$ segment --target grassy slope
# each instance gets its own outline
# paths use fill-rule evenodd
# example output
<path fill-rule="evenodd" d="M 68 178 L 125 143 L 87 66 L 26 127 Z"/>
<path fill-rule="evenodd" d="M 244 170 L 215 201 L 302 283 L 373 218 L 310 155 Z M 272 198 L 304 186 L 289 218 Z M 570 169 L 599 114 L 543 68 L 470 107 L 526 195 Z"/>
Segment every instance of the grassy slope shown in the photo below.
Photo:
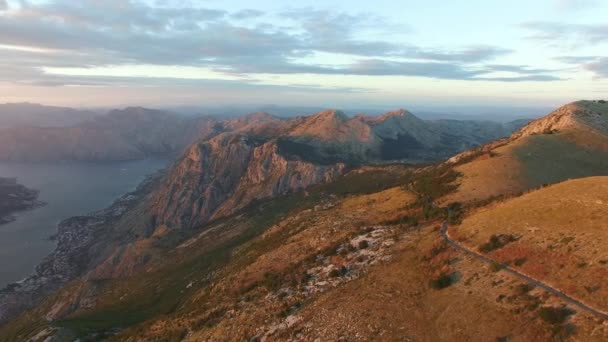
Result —
<path fill-rule="evenodd" d="M 608 288 L 603 281 L 608 275 L 608 252 L 605 248 L 608 238 L 605 219 L 608 215 L 608 177 L 594 177 L 569 181 L 548 187 L 482 210 L 465 219 L 460 227 L 452 229 L 453 233 L 474 249 L 489 241 L 492 234 L 507 234 L 521 237 L 516 241 L 488 253 L 496 260 L 503 263 L 514 263 L 520 259 L 521 266 L 514 265 L 528 274 L 555 286 L 567 294 L 593 304 L 598 309 L 608 311 Z"/>
<path fill-rule="evenodd" d="M 518 159 L 523 165 L 527 188 L 535 188 L 545 184 L 551 184 L 569 179 L 581 178 L 591 176 L 608 175 L 608 152 L 584 147 L 573 143 L 563 136 L 556 134 L 554 135 L 539 135 L 529 137 L 527 144 L 516 147 L 514 152 Z"/>

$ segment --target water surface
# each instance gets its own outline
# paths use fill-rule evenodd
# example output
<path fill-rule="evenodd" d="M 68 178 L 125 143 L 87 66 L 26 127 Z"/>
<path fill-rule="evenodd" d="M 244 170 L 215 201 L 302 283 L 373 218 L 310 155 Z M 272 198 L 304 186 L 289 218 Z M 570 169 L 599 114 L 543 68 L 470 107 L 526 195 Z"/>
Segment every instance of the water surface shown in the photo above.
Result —
<path fill-rule="evenodd" d="M 145 176 L 168 165 L 168 159 L 148 159 L 135 161 L 95 163 L 73 162 L 51 163 L 22 163 L 0 162 L 0 177 L 16 177 L 21 184 L 40 191 L 39 200 L 46 202 L 46 206 L 29 211 L 16 213 L 16 221 L 0 226 L 0 288 L 9 283 L 20 280 L 32 273 L 36 265 L 55 248 L 55 244 L 48 238 L 56 232 L 58 223 L 65 218 L 84 214 L 107 207 L 115 199 L 126 192 L 135 188 Z"/>

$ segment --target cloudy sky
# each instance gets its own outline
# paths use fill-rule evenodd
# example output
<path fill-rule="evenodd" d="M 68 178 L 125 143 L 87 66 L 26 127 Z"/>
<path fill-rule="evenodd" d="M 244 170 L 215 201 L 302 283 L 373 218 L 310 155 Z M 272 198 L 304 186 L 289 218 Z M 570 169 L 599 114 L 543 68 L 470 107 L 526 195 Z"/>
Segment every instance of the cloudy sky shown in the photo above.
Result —
<path fill-rule="evenodd" d="M 284 1 L 219 1 L 35 0 L 0 0 L 0 103 L 25 101 L 74 106 L 159 105 L 280 104 L 326 106 L 405 106 L 409 104 L 556 105 L 582 98 L 608 98 L 608 0 L 573 0 L 449 1 L 445 0 L 299 1 L 295 7 Z"/>

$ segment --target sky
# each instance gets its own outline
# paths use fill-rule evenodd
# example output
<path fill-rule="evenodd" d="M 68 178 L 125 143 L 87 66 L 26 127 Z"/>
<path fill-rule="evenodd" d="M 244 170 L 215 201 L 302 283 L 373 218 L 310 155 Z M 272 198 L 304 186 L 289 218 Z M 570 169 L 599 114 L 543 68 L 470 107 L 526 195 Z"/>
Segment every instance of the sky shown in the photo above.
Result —
<path fill-rule="evenodd" d="M 81 107 L 135 105 L 247 105 L 266 104 L 332 107 L 381 106 L 387 107 L 473 105 L 508 106 L 556 106 L 579 99 L 608 98 L 608 1 L 599 0 L 423 1 L 402 0 L 346 1 L 331 0 L 294 2 L 261 0 L 253 1 L 185 1 L 69 0 L 40 1 L 26 0 L 0 0 L 0 102 L 30 102 Z"/>

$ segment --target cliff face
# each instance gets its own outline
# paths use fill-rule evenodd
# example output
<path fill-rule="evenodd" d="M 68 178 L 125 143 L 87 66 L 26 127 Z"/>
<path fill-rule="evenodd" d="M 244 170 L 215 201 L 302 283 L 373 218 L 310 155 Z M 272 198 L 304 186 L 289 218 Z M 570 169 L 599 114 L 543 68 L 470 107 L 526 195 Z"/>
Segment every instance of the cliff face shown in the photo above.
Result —
<path fill-rule="evenodd" d="M 276 142 L 272 140 L 265 142 L 254 136 L 238 133 L 225 133 L 205 142 L 200 142 L 190 147 L 182 159 L 177 162 L 165 178 L 161 187 L 152 201 L 152 211 L 156 226 L 163 225 L 173 228 L 192 228 L 209 220 L 228 215 L 259 199 L 269 198 L 318 183 L 332 180 L 342 173 L 345 165 L 322 166 L 300 161 L 288 161 L 278 153 Z"/>
<path fill-rule="evenodd" d="M 194 228 L 211 220 L 227 216 L 243 208 L 257 200 L 270 198 L 316 184 L 332 181 L 344 172 L 348 163 L 354 164 L 377 163 L 392 160 L 403 160 L 412 162 L 436 160 L 510 133 L 500 124 L 469 122 L 427 122 L 402 109 L 376 118 L 361 116 L 349 118 L 337 110 L 327 110 L 308 117 L 300 117 L 290 120 L 282 120 L 263 113 L 258 113 L 222 123 L 225 132 L 210 139 L 202 139 L 190 147 L 184 155 L 171 169 L 151 201 L 150 216 L 154 226 L 172 229 Z"/>

